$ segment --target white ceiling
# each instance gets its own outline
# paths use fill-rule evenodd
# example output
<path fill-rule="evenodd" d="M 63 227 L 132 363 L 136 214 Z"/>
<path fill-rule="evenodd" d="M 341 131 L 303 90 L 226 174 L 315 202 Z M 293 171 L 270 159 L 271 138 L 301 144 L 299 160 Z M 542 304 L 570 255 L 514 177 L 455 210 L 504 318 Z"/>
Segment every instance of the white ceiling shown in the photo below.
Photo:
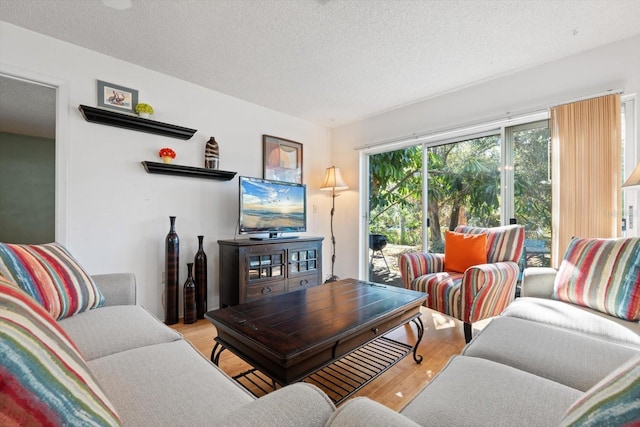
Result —
<path fill-rule="evenodd" d="M 11 78 L 0 76 L 0 132 L 4 132 L 50 139 L 55 139 L 56 93 L 54 88 L 44 86 Z"/>
<path fill-rule="evenodd" d="M 551 61 L 640 33 L 640 0 L 420 0 L 132 0 L 132 7 L 125 10 L 108 9 L 101 0 L 0 0 L 0 19 L 81 46 L 328 127 L 333 127 L 502 75 Z"/>

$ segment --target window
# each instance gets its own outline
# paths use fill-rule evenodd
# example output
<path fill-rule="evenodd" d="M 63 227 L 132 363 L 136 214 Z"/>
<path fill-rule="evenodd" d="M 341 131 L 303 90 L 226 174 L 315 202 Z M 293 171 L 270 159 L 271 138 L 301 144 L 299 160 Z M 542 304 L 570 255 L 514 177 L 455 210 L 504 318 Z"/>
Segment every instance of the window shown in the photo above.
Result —
<path fill-rule="evenodd" d="M 369 232 L 368 259 L 368 279 L 376 282 L 400 284 L 400 274 L 396 258 L 399 254 L 419 250 L 442 253 L 444 246 L 444 232 L 460 225 L 492 227 L 510 223 L 514 219 L 525 226 L 527 233 L 527 261 L 529 265 L 549 265 L 549 252 L 551 205 L 548 122 L 546 113 L 501 125 L 491 124 L 485 129 L 477 129 L 452 137 L 432 137 L 427 141 L 390 151 L 367 154 L 369 188 L 367 228 Z"/>

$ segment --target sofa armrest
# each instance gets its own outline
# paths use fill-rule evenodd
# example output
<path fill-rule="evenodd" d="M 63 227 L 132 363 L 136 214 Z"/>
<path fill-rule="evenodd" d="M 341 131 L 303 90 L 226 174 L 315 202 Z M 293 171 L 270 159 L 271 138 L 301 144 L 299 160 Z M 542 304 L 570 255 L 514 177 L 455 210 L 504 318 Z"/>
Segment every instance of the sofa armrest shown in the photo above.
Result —
<path fill-rule="evenodd" d="M 419 277 L 431 273 L 442 272 L 444 268 L 444 254 L 413 252 L 400 255 L 399 260 L 399 266 L 402 280 L 405 288 L 408 289 L 412 289 L 412 282 Z"/>
<path fill-rule="evenodd" d="M 390 426 L 399 427 L 418 427 L 419 425 L 403 415 L 392 410 L 385 406 L 366 397 L 358 397 L 350 400 L 345 403 L 338 409 L 327 423 L 325 427 L 349 427 L 356 426 L 379 427 L 386 427 Z"/>
<path fill-rule="evenodd" d="M 116 273 L 114 274 L 109 274 L 95 275 L 91 276 L 105 298 L 105 306 L 126 305 L 136 305 L 136 283 L 134 274 L 130 273 Z"/>
<path fill-rule="evenodd" d="M 549 267 L 529 267 L 524 270 L 521 286 L 521 296 L 526 297 L 534 297 L 552 299 L 554 286 L 554 282 L 557 270 Z"/>
<path fill-rule="evenodd" d="M 268 426 L 294 426 L 298 427 L 313 426 L 324 426 L 335 410 L 335 406 L 324 392 L 310 384 L 302 382 L 286 386 L 239 407 L 229 413 L 221 420 L 216 420 L 216 425 L 233 427 Z"/>

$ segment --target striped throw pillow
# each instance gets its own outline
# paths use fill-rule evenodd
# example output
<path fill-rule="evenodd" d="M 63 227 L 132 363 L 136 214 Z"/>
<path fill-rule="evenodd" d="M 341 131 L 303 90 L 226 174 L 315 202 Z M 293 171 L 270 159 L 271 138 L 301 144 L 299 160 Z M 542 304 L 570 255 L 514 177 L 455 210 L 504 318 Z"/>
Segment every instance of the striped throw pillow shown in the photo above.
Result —
<path fill-rule="evenodd" d="M 1 277 L 0 279 L 0 425 L 40 426 L 109 426 L 120 425 L 120 421 L 113 407 L 92 376 L 74 344 L 48 312 L 15 284 Z"/>
<path fill-rule="evenodd" d="M 64 247 L 56 243 L 37 245 L 8 244 L 0 243 L 0 274 L 6 278 L 12 280 L 44 307 L 55 319 L 59 320 L 90 309 L 100 307 L 104 302 L 104 297 L 97 286 L 91 278 Z"/>
<path fill-rule="evenodd" d="M 640 355 L 632 359 L 606 377 L 588 391 L 570 407 L 561 423 L 561 427 L 595 426 L 624 427 L 636 426 L 640 425 Z"/>
<path fill-rule="evenodd" d="M 573 238 L 567 249 L 555 279 L 553 295 L 555 299 L 591 308 L 626 320 L 635 321 L 640 320 L 640 238 L 595 239 L 579 238 Z"/>

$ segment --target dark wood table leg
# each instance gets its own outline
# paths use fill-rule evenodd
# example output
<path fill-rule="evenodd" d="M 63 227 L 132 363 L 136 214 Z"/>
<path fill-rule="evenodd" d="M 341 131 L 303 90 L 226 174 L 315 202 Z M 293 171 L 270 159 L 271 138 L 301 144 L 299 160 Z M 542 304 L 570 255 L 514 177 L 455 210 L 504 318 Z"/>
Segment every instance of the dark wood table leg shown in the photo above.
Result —
<path fill-rule="evenodd" d="M 216 343 L 212 350 L 211 356 L 211 360 L 214 364 L 218 366 L 219 364 L 219 359 L 221 354 L 225 349 L 225 347 L 218 342 L 216 342 Z"/>
<path fill-rule="evenodd" d="M 416 354 L 418 346 L 422 339 L 424 332 L 424 326 L 422 322 L 420 317 L 415 318 L 411 321 L 416 324 L 418 332 L 418 338 L 416 343 L 413 349 L 413 356 L 414 360 L 417 364 L 421 363 L 423 359 L 423 355 L 418 355 Z"/>

